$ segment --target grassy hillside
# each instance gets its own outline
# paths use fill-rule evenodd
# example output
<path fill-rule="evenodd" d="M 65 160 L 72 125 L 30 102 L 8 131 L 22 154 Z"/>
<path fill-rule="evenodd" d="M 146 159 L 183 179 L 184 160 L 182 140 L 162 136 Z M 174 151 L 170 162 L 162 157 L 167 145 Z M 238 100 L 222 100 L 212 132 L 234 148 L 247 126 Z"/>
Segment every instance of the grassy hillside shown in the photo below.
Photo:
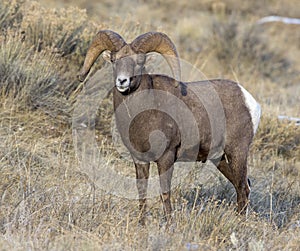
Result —
<path fill-rule="evenodd" d="M 179 3 L 173 0 L 161 1 L 54 1 L 5 0 L 0 3 L 0 216 L 0 250 L 141 250 L 298 250 L 300 242 L 300 127 L 290 122 L 277 119 L 278 115 L 300 117 L 300 26 L 277 23 L 255 25 L 256 21 L 265 15 L 280 15 L 300 18 L 299 1 L 232 1 L 190 1 L 186 3 Z M 74 142 L 73 125 L 77 101 L 85 88 L 77 81 L 76 76 L 82 64 L 90 42 L 97 30 L 107 28 L 117 31 L 127 40 L 134 39 L 137 35 L 150 30 L 164 31 L 173 39 L 182 59 L 193 65 L 207 78 L 228 78 L 241 82 L 261 104 L 263 112 L 261 123 L 249 156 L 249 175 L 252 182 L 251 202 L 248 219 L 235 214 L 235 193 L 233 187 L 213 168 L 208 170 L 197 164 L 189 174 L 173 191 L 174 221 L 171 229 L 167 232 L 160 225 L 163 217 L 160 199 L 156 197 L 149 199 L 149 213 L 146 227 L 140 227 L 137 220 L 138 212 L 138 201 L 113 195 L 95 185 L 93 178 L 85 174 L 80 167 L 81 163 Z M 101 104 L 95 124 L 95 140 L 103 158 L 102 168 L 110 168 L 134 178 L 134 165 L 120 157 L 112 140 L 112 105 L 111 96 L 107 96 Z M 106 65 L 99 58 L 92 74 Z"/>

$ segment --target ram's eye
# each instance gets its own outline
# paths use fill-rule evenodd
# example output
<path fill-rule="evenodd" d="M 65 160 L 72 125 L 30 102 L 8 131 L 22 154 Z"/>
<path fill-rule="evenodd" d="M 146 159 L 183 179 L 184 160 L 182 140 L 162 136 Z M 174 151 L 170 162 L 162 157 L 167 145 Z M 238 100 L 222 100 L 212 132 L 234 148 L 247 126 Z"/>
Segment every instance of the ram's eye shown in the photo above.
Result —
<path fill-rule="evenodd" d="M 112 53 L 108 50 L 107 50 L 103 52 L 102 55 L 103 59 L 108 62 L 112 62 L 112 57 L 113 57 Z"/>
<path fill-rule="evenodd" d="M 115 55 L 112 55 L 110 59 L 110 60 L 113 64 L 116 60 L 116 59 Z"/>

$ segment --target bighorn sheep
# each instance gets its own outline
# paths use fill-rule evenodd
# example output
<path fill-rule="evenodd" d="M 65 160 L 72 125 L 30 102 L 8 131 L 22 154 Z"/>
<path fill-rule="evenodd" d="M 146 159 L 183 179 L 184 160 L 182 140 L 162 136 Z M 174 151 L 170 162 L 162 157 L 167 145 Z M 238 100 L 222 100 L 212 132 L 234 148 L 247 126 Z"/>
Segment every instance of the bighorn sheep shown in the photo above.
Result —
<path fill-rule="evenodd" d="M 158 109 L 150 109 L 142 111 L 132 119 L 129 112 L 117 112 L 115 116 L 118 130 L 124 143 L 131 153 L 136 169 L 137 186 L 139 197 L 139 207 L 141 211 L 141 222 L 144 222 L 147 188 L 149 173 L 149 163 L 154 160 L 157 164 L 160 177 L 161 197 L 165 214 L 168 219 L 172 210 L 170 198 L 171 181 L 174 161 L 200 161 L 204 162 L 208 159 L 212 161 L 222 173 L 234 186 L 237 194 L 238 212 L 245 212 L 249 201 L 250 186 L 247 176 L 247 158 L 249 149 L 260 119 L 260 106 L 250 94 L 241 86 L 233 81 L 220 79 L 187 83 L 180 82 L 180 64 L 178 55 L 174 45 L 167 35 L 159 32 L 149 32 L 139 36 L 132 43 L 127 44 L 119 34 L 109 30 L 103 30 L 97 33 L 88 50 L 83 67 L 78 77 L 81 82 L 85 79 L 98 56 L 105 51 L 106 58 L 109 58 L 112 64 L 115 83 L 113 94 L 114 111 L 117 111 L 119 106 L 135 95 L 144 92 L 139 101 L 141 106 L 145 101 L 145 93 L 150 95 L 158 106 L 162 104 L 173 106 L 178 117 L 184 117 L 185 112 L 180 110 L 181 105 L 187 107 L 193 117 L 194 121 L 185 121 L 188 132 L 183 132 L 173 117 Z M 177 80 L 167 76 L 154 74 L 146 74 L 145 68 L 145 57 L 148 52 L 158 52 L 165 58 Z M 190 140 L 193 141 L 195 137 L 197 142 L 190 143 L 183 139 L 183 133 L 192 133 Z M 152 133 L 159 131 L 165 136 L 156 138 L 157 142 L 153 142 Z M 175 97 L 182 103 L 178 106 L 170 101 L 171 97 Z M 163 145 L 163 152 L 157 153 L 155 149 L 159 147 Z M 166 93 L 163 97 L 158 93 Z"/>

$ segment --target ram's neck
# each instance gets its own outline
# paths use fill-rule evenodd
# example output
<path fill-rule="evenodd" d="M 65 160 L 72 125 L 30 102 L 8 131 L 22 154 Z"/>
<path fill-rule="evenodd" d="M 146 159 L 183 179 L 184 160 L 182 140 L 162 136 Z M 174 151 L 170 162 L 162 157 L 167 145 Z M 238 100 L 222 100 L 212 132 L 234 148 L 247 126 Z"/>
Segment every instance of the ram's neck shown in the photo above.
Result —
<path fill-rule="evenodd" d="M 123 93 L 121 93 L 116 89 L 118 88 L 114 87 L 113 94 L 113 98 L 114 110 L 116 110 L 119 105 L 127 99 L 129 98 L 136 93 L 142 91 L 142 90 L 151 89 L 153 88 L 152 76 L 147 74 L 145 74 L 141 75 L 135 76 L 131 78 L 131 88 L 127 91 Z"/>

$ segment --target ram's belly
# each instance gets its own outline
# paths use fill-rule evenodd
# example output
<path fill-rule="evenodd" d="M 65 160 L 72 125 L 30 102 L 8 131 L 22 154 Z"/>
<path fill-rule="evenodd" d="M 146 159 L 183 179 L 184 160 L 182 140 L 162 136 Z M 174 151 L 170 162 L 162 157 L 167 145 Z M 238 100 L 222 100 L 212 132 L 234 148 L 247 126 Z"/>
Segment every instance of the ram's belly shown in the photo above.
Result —
<path fill-rule="evenodd" d="M 179 148 L 177 152 L 177 161 L 184 162 L 194 162 L 199 161 L 204 162 L 209 159 L 209 160 L 221 158 L 224 153 L 224 150 L 222 146 L 213 148 L 211 148 L 208 146 L 205 147 L 198 145 L 187 149 L 183 149 Z"/>
<path fill-rule="evenodd" d="M 190 162 L 201 161 L 205 161 L 207 157 L 207 153 L 209 152 L 199 152 L 199 145 L 196 145 L 196 146 L 185 149 L 180 147 L 177 151 L 177 161 L 184 162 Z"/>

